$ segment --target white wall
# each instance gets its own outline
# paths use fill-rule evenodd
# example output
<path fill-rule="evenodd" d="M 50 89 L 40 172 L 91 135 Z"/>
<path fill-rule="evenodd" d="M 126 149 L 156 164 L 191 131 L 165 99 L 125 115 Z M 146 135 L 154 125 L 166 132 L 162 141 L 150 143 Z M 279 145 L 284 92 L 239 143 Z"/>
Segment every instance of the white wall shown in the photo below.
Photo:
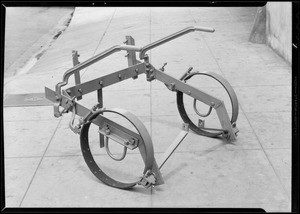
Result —
<path fill-rule="evenodd" d="M 266 6 L 266 29 L 267 43 L 280 55 L 288 62 L 291 64 L 292 58 L 292 2 L 268 2 Z"/>

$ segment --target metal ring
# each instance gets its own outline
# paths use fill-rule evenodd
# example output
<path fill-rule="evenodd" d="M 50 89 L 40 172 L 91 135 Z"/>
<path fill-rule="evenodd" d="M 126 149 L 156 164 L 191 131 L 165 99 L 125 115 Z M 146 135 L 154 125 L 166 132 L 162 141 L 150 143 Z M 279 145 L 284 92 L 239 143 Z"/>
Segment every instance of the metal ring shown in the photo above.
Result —
<path fill-rule="evenodd" d="M 184 78 L 184 82 L 185 81 L 189 79 L 195 75 L 205 75 L 213 78 L 216 80 L 224 87 L 228 94 L 230 98 L 232 107 L 232 111 L 231 124 L 235 124 L 237 120 L 239 111 L 238 102 L 237 97 L 233 89 L 227 80 L 225 79 L 221 76 L 215 73 L 211 72 L 202 73 L 198 72 L 193 72 Z M 206 131 L 200 128 L 192 122 L 190 118 L 188 116 L 184 106 L 183 99 L 183 94 L 181 91 L 177 91 L 177 107 L 180 115 L 184 122 L 189 124 L 191 129 L 198 134 L 201 135 L 209 137 L 217 137 L 222 134 L 224 133 L 222 132 L 214 132 L 214 133 Z"/>
<path fill-rule="evenodd" d="M 116 157 L 110 152 L 108 144 L 109 140 L 109 139 L 107 136 L 105 139 L 105 148 L 106 150 L 108 155 L 113 159 L 117 161 L 120 161 L 124 159 L 126 155 L 127 151 L 127 147 L 125 145 L 124 148 L 123 153 L 121 157 L 119 158 Z"/>
<path fill-rule="evenodd" d="M 137 130 L 142 139 L 139 143 L 138 147 L 141 153 L 143 152 L 146 155 L 143 158 L 145 166 L 143 173 L 144 175 L 147 171 L 152 169 L 154 162 L 154 152 L 151 138 L 145 127 L 142 123 L 137 117 L 130 113 L 126 111 L 118 109 L 110 110 L 100 109 L 95 112 L 89 117 L 87 122 L 83 125 L 80 134 L 80 138 L 81 148 L 84 159 L 92 173 L 100 180 L 107 185 L 117 188 L 124 189 L 128 189 L 133 187 L 141 181 L 139 180 L 135 182 L 129 183 L 120 182 L 110 177 L 103 172 L 95 161 L 92 154 L 90 150 L 89 141 L 89 135 L 88 133 L 90 125 L 93 121 L 97 119 L 98 115 L 104 112 L 109 112 L 118 114 L 126 118 Z"/>

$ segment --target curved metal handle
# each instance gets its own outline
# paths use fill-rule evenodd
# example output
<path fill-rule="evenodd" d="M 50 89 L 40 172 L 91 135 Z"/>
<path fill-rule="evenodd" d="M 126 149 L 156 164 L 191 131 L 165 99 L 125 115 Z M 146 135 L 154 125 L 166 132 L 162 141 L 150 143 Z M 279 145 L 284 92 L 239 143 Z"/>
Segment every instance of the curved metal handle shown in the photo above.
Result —
<path fill-rule="evenodd" d="M 59 98 L 61 95 L 61 88 L 66 85 L 68 84 L 68 80 L 70 76 L 76 72 L 76 71 L 81 70 L 108 56 L 114 53 L 119 51 L 124 50 L 130 51 L 131 50 L 135 51 L 139 51 L 143 48 L 139 47 L 130 45 L 116 45 L 106 50 L 87 60 L 81 63 L 66 71 L 63 76 L 63 81 L 58 83 L 56 86 L 56 94 Z"/>
<path fill-rule="evenodd" d="M 143 47 L 139 47 L 130 45 L 117 45 L 110 48 L 85 61 L 77 65 L 70 69 L 65 72 L 63 77 L 63 81 L 58 83 L 56 86 L 56 94 L 60 99 L 61 95 L 61 88 L 66 85 L 68 84 L 68 80 L 70 76 L 76 72 L 76 71 L 81 70 L 110 55 L 116 52 L 123 50 L 140 52 L 140 56 L 139 54 L 140 59 L 143 59 L 147 51 L 156 47 L 172 40 L 190 32 L 197 31 L 212 32 L 216 31 L 212 28 L 204 27 L 197 27 L 191 26 L 172 34 L 157 41 L 147 45 Z"/>
<path fill-rule="evenodd" d="M 192 27 L 188 27 L 182 30 L 165 37 L 159 40 L 145 46 L 141 49 L 139 57 L 142 59 L 145 57 L 145 54 L 147 51 L 156 47 L 172 40 L 179 37 L 191 32 L 196 31 L 213 32 L 215 31 L 215 29 L 206 27 L 198 27 L 190 26 Z"/>

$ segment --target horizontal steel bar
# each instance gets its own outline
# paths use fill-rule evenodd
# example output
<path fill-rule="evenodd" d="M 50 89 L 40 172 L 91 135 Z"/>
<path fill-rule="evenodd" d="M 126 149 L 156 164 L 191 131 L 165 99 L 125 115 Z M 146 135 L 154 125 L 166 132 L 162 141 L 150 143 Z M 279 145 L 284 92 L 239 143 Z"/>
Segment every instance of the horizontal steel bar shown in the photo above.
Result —
<path fill-rule="evenodd" d="M 139 75 L 140 74 L 145 72 L 145 65 L 146 64 L 142 63 L 140 64 L 134 65 L 128 68 L 112 73 L 96 79 L 76 85 L 65 90 L 70 94 L 71 97 L 75 96 L 76 97 L 80 96 L 108 86 L 113 84 Z"/>
<path fill-rule="evenodd" d="M 111 138 L 117 142 L 123 145 L 132 150 L 133 149 L 135 149 L 138 145 L 138 143 L 142 141 L 141 136 L 136 133 L 114 122 L 103 116 L 98 116 L 96 123 L 98 124 L 100 129 L 99 132 L 105 136 Z M 134 144 L 128 143 L 130 144 L 126 145 L 126 141 L 130 141 L 131 140 L 134 139 Z M 107 134 L 104 130 L 108 127 L 111 133 Z"/>
<path fill-rule="evenodd" d="M 161 81 L 166 84 L 173 84 L 173 89 L 176 90 L 180 91 L 204 103 L 214 108 L 216 108 L 224 101 L 222 101 L 218 99 L 213 96 L 206 93 L 175 78 L 167 74 L 156 69 L 154 69 L 154 75 L 157 80 Z"/>
<path fill-rule="evenodd" d="M 102 115 L 100 115 L 98 116 L 99 120 L 95 120 L 92 122 L 100 127 L 102 127 L 104 122 L 111 125 L 120 130 L 121 130 L 129 135 L 135 137 L 133 138 L 138 139 L 138 142 L 141 142 L 142 140 L 139 134 L 136 133 L 114 122 L 107 118 Z M 75 114 L 76 114 L 81 117 L 87 115 L 90 111 L 91 110 L 83 106 L 76 102 L 74 102 L 76 111 Z M 46 87 L 45 88 L 45 97 L 51 101 L 54 102 L 56 101 L 56 92 Z M 66 106 L 67 108 L 67 101 L 71 99 L 64 95 L 62 95 L 62 98 L 61 107 L 65 108 Z"/>
<path fill-rule="evenodd" d="M 172 40 L 179 37 L 191 32 L 196 31 L 214 32 L 215 31 L 213 28 L 203 27 L 197 27 L 191 26 L 172 34 L 154 42 L 143 47 L 140 52 L 140 59 L 143 59 L 147 51 L 156 47 Z"/>

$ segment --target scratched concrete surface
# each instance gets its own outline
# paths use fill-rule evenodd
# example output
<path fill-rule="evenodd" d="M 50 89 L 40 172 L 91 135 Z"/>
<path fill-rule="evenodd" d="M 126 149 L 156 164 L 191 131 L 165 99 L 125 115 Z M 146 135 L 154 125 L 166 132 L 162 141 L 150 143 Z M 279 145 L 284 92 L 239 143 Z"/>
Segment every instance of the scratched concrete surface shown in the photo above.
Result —
<path fill-rule="evenodd" d="M 151 63 L 158 68 L 166 62 L 165 72 L 177 78 L 191 66 L 200 71 L 212 71 L 224 76 L 232 85 L 238 96 L 240 112 L 237 124 L 239 131 L 237 140 L 230 144 L 220 139 L 213 139 L 197 135 L 191 131 L 175 152 L 161 169 L 166 184 L 149 189 L 138 186 L 128 192 L 106 186 L 91 173 L 81 156 L 79 137 L 68 128 L 69 113 L 60 118 L 52 117 L 53 107 L 4 107 L 4 118 L 6 206 L 11 207 L 231 207 L 262 208 L 269 212 L 289 212 L 291 207 L 291 67 L 266 45 L 248 43 L 256 8 L 196 8 L 86 8 L 76 8 L 70 25 L 27 74 L 18 75 L 6 83 L 4 89 L 4 94 L 33 93 L 44 92 L 44 85 L 54 89 L 55 84 L 62 80 L 63 73 L 72 66 L 71 53 L 73 49 L 80 53 L 79 61 L 81 62 L 114 45 L 122 44 L 126 35 L 131 35 L 138 46 L 142 46 L 189 26 L 204 26 L 216 28 L 215 33 L 196 32 L 183 36 L 149 52 Z M 174 93 L 166 89 L 163 84 L 155 80 L 149 83 L 145 79 L 145 75 L 141 75 L 138 79 L 118 84 L 104 90 L 104 106 L 124 108 L 138 116 L 145 125 L 152 138 L 156 159 L 159 163 L 164 151 L 181 130 L 182 121 L 176 109 L 176 97 Z M 125 68 L 127 63 L 124 52 L 119 52 L 81 71 L 82 81 L 89 80 Z M 96 101 L 96 94 L 92 93 L 84 97 L 86 106 L 91 107 Z M 200 89 L 218 93 L 219 89 L 204 82 Z M 135 152 L 126 157 L 128 164 L 138 165 Z M 133 168 L 124 173 L 137 173 Z"/>

